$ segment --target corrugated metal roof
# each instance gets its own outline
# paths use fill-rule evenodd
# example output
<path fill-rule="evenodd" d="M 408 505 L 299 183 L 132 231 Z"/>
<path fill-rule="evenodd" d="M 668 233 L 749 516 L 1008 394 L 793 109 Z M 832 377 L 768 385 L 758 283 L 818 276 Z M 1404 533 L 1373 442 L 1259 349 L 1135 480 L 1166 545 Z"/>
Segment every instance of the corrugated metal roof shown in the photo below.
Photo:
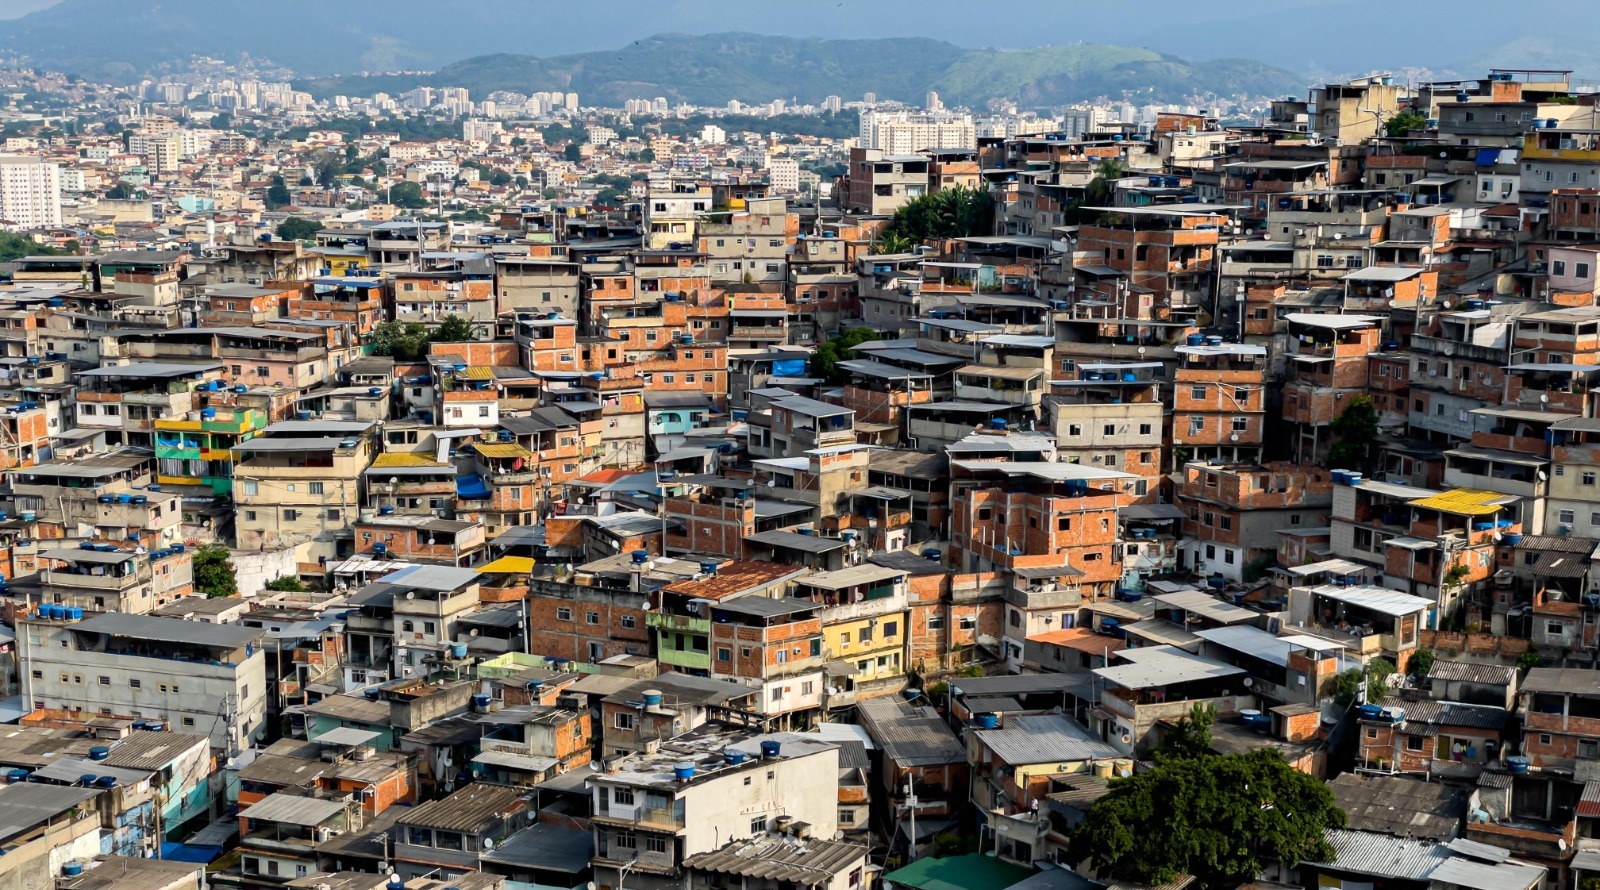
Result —
<path fill-rule="evenodd" d="M 1136 652 L 1138 660 L 1134 663 L 1094 669 L 1093 673 L 1110 682 L 1128 689 L 1140 689 L 1179 683 L 1233 676 L 1245 673 L 1241 668 L 1208 659 L 1168 646 L 1124 650 L 1121 655 L 1132 658 Z"/>
<path fill-rule="evenodd" d="M 964 761 L 965 749 L 947 725 L 932 708 L 914 706 L 897 697 L 887 696 L 868 699 L 858 705 L 859 715 L 875 742 L 898 766 L 905 767 L 956 763 Z"/>
<path fill-rule="evenodd" d="M 1515 681 L 1516 669 L 1510 666 L 1447 660 L 1440 659 L 1433 662 L 1428 673 L 1428 680 L 1456 681 L 1492 685 L 1509 685 Z"/>
<path fill-rule="evenodd" d="M 484 457 L 497 458 L 520 458 L 527 459 L 533 457 L 533 453 L 518 443 L 497 443 L 475 442 L 469 446 Z"/>
<path fill-rule="evenodd" d="M 1014 766 L 1047 763 L 1068 763 L 1121 756 L 1118 751 L 1090 734 L 1076 723 L 1059 714 L 1006 718 L 1004 727 L 992 730 L 975 730 L 978 739 L 997 756 Z"/>
<path fill-rule="evenodd" d="M 1455 856 L 1440 864 L 1429 876 L 1431 882 L 1450 884 L 1471 890 L 1525 890 L 1540 883 L 1546 872 L 1546 868 L 1509 862 L 1491 863 L 1481 862 Z"/>
<path fill-rule="evenodd" d="M 1417 840 L 1359 831 L 1327 829 L 1324 836 L 1337 852 L 1334 861 L 1328 865 L 1338 871 L 1422 881 L 1427 879 L 1434 869 L 1451 855 L 1447 847 L 1430 839 Z"/>
<path fill-rule="evenodd" d="M 868 853 L 867 846 L 829 840 L 811 840 L 799 842 L 791 838 L 762 835 L 751 839 L 734 841 L 719 849 L 694 855 L 683 861 L 687 870 L 733 875 L 765 881 L 802 886 L 826 885 L 835 877 L 864 863 Z"/>
<path fill-rule="evenodd" d="M 101 790 L 28 783 L 0 786 L 0 841 L 7 840 L 33 828 L 98 795 Z"/>
<path fill-rule="evenodd" d="M 113 746 L 106 762 L 111 765 L 133 769 L 157 770 L 166 767 L 197 747 L 209 745 L 209 736 L 187 733 L 136 731 Z"/>
<path fill-rule="evenodd" d="M 416 806 L 396 820 L 398 824 L 455 831 L 475 831 L 502 814 L 514 812 L 527 806 L 523 798 L 526 789 L 484 783 L 474 783 L 443 798 Z"/>
<path fill-rule="evenodd" d="M 104 613 L 83 620 L 72 626 L 75 631 L 100 633 L 166 642 L 187 643 L 202 646 L 237 648 L 260 642 L 265 632 L 261 629 L 188 621 L 181 619 L 120 613 Z"/>
<path fill-rule="evenodd" d="M 477 567 L 477 571 L 484 574 L 529 574 L 533 569 L 534 561 L 531 557 L 505 556 Z"/>
<path fill-rule="evenodd" d="M 279 792 L 270 795 L 242 810 L 240 814 L 247 819 L 301 826 L 317 826 L 345 812 L 345 805 L 339 802 L 299 796 Z"/>
<path fill-rule="evenodd" d="M 1314 588 L 1315 593 L 1333 600 L 1383 614 L 1396 617 L 1423 611 L 1432 606 L 1431 600 L 1376 586 L 1342 587 L 1326 585 Z"/>
<path fill-rule="evenodd" d="M 1499 512 L 1508 496 L 1502 493 L 1489 491 L 1463 488 L 1413 500 L 1409 502 L 1412 506 L 1437 510 L 1457 515 L 1489 515 Z"/>
<path fill-rule="evenodd" d="M 1256 620 L 1259 615 L 1255 611 L 1223 601 L 1203 591 L 1192 590 L 1158 595 L 1152 597 L 1158 604 L 1192 613 L 1222 624 L 1231 624 Z"/>
<path fill-rule="evenodd" d="M 416 454 L 387 452 L 378 455 L 370 467 L 375 468 L 428 467 L 438 467 L 442 469 L 454 469 L 446 464 L 441 464 L 424 454 Z"/>

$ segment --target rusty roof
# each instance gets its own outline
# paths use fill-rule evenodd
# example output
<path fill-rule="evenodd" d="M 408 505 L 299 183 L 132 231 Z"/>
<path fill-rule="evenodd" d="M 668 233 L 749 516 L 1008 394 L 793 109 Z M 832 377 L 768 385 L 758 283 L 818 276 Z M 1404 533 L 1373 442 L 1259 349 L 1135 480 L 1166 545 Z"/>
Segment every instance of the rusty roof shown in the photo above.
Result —
<path fill-rule="evenodd" d="M 737 561 L 721 565 L 715 574 L 705 578 L 679 581 L 665 587 L 666 591 L 695 598 L 719 601 L 731 596 L 765 587 L 779 581 L 806 573 L 809 569 L 799 566 L 757 561 Z"/>

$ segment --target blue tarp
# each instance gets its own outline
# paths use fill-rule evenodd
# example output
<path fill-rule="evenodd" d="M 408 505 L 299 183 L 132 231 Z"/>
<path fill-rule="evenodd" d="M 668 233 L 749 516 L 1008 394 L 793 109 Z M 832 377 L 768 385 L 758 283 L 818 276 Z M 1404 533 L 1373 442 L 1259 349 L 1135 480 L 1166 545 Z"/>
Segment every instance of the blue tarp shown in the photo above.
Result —
<path fill-rule="evenodd" d="M 774 360 L 772 375 L 780 377 L 802 377 L 806 375 L 807 361 L 802 359 L 794 360 Z"/>
<path fill-rule="evenodd" d="M 471 499 L 480 499 L 490 497 L 490 491 L 480 477 L 474 474 L 470 474 L 458 478 L 458 496 Z"/>
<path fill-rule="evenodd" d="M 1480 148 L 1477 152 L 1475 162 L 1476 166 L 1494 166 L 1498 161 L 1500 153 L 1500 149 L 1496 148 Z"/>
<path fill-rule="evenodd" d="M 208 864 L 222 854 L 223 850 L 222 846 L 181 844 L 169 842 L 162 842 L 161 847 L 162 859 L 167 860 L 203 864 Z"/>

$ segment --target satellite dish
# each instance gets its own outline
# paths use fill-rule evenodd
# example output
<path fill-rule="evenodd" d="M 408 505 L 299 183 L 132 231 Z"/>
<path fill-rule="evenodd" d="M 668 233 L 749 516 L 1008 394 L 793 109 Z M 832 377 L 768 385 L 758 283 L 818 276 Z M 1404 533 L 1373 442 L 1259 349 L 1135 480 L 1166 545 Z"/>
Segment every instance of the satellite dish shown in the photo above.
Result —
<path fill-rule="evenodd" d="M 415 591 L 408 591 L 405 597 L 408 601 L 415 600 L 416 596 Z"/>
<path fill-rule="evenodd" d="M 496 845 L 493 839 L 486 837 L 483 841 L 483 846 L 486 851 L 492 851 Z"/>
<path fill-rule="evenodd" d="M 1243 685 L 1247 688 L 1251 688 L 1254 682 L 1253 678 L 1247 677 L 1243 679 Z"/>
<path fill-rule="evenodd" d="M 650 611 L 652 607 L 650 602 L 646 601 L 640 606 L 640 610 L 646 612 Z"/>
<path fill-rule="evenodd" d="M 840 841 L 844 838 L 845 834 L 842 830 L 838 830 L 833 834 L 832 840 L 836 841 Z"/>

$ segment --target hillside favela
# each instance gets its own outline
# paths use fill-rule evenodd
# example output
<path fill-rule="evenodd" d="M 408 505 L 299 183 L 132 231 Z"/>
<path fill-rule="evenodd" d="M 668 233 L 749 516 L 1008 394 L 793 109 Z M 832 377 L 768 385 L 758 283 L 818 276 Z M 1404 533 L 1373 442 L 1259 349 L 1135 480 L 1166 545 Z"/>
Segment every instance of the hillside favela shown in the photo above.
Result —
<path fill-rule="evenodd" d="M 1578 4 L 1403 3 L 1391 22 L 1327 0 L 1257 6 L 1154 0 L 1150 12 L 1027 0 L 1006 12 L 968 1 L 498 3 L 0 0 L 0 890 L 1600 890 L 1600 52 L 1600 19 Z"/>

